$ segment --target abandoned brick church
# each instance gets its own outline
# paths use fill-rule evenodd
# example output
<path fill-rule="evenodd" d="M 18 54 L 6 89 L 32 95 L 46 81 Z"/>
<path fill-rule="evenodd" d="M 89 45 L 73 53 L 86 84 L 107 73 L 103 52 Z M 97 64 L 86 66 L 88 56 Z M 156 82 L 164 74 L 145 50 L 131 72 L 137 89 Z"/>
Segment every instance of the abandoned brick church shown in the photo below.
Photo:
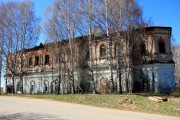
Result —
<path fill-rule="evenodd" d="M 141 42 L 136 42 L 135 45 L 136 50 L 133 49 L 134 55 L 130 57 L 122 58 L 121 65 L 122 63 L 121 72 L 121 83 L 123 92 L 127 91 L 126 82 L 129 82 L 129 91 L 134 92 L 167 92 L 172 91 L 175 87 L 174 67 L 174 63 L 172 59 L 171 46 L 171 35 L 172 27 L 159 27 L 153 26 L 145 28 L 145 34 Z M 72 81 L 69 77 L 69 68 L 72 64 L 70 58 L 70 52 L 68 48 L 68 44 L 69 40 L 66 40 L 59 43 L 57 43 L 61 45 L 61 55 L 57 57 L 55 47 L 51 47 L 53 43 L 44 45 L 42 44 L 33 48 L 25 50 L 23 56 L 26 60 L 25 62 L 23 78 L 23 82 L 20 81 L 19 73 L 17 68 L 17 73 L 13 76 L 11 72 L 7 67 L 6 72 L 7 72 L 6 79 L 7 91 L 11 92 L 11 88 L 13 84 L 12 77 L 14 77 L 14 83 L 15 91 L 16 93 L 20 93 L 22 89 L 22 83 L 23 85 L 23 92 L 26 93 L 36 94 L 37 93 L 56 93 L 58 89 L 62 93 L 71 93 L 72 89 Z M 92 43 L 92 70 L 88 70 L 89 60 L 89 54 L 88 47 L 86 43 L 88 43 L 87 37 L 79 37 L 72 40 L 74 48 L 73 52 L 74 62 L 73 60 L 74 70 L 74 80 L 75 88 L 76 92 L 92 92 L 92 76 L 95 83 L 95 88 L 98 93 L 111 93 L 111 88 L 110 73 L 108 64 L 107 53 L 107 41 L 101 36 L 93 36 L 94 41 Z M 111 44 L 112 57 L 111 55 L 112 67 L 113 78 L 115 85 L 115 89 L 119 89 L 119 82 L 117 78 L 117 48 L 116 50 L 117 45 L 114 37 Z M 128 47 L 126 43 L 122 43 L 122 53 L 126 54 L 129 49 L 130 45 Z M 60 58 L 61 63 L 57 63 Z M 10 61 L 8 61 L 9 66 L 10 65 Z M 60 89 L 57 88 L 60 86 Z"/>

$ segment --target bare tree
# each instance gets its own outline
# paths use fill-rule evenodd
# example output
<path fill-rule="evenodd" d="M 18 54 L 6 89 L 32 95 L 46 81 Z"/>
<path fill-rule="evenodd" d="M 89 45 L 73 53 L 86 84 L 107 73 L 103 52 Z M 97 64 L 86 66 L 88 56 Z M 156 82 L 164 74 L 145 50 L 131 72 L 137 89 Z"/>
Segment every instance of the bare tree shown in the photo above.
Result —
<path fill-rule="evenodd" d="M 128 92 L 132 92 L 133 86 L 132 76 L 133 68 L 135 64 L 134 57 L 138 54 L 134 52 L 137 48 L 138 41 L 143 40 L 139 36 L 144 33 L 143 32 L 142 28 L 144 24 L 142 20 L 142 11 L 140 7 L 137 3 L 132 0 L 133 1 L 127 1 L 125 4 L 125 10 L 128 12 L 124 15 L 125 20 L 124 25 L 125 23 L 126 29 L 127 29 L 125 33 L 125 37 L 127 42 L 126 41 L 126 46 L 129 46 L 126 49 L 126 56 L 124 60 L 124 62 L 127 66 L 126 68 L 125 66 L 126 74 L 126 91 Z M 138 31 L 136 30 L 137 28 L 138 30 Z"/>
<path fill-rule="evenodd" d="M 100 0 L 96 3 L 99 3 L 97 8 L 96 9 L 95 8 L 96 12 L 95 18 L 91 17 L 92 19 L 102 31 L 102 33 L 106 34 L 107 42 L 108 66 L 109 64 L 110 77 L 112 84 L 112 90 L 114 93 L 114 83 L 112 69 L 112 62 L 111 64 L 112 56 L 112 43 L 111 39 L 115 39 L 115 40 L 117 44 L 117 48 L 115 48 L 117 52 L 116 54 L 117 62 L 117 77 L 119 85 L 118 89 L 120 93 L 122 93 L 121 78 L 121 71 L 120 67 L 124 67 L 123 68 L 126 72 L 126 89 L 128 93 L 128 91 L 129 75 L 131 59 L 130 58 L 130 54 L 131 52 L 135 42 L 129 41 L 134 37 L 136 37 L 134 33 L 135 29 L 136 29 L 142 24 L 141 17 L 142 10 L 134 0 L 127 1 L 123 0 L 108 0 L 102 1 Z M 122 59 L 120 58 L 123 58 L 124 64 L 122 65 L 120 64 Z M 139 32 L 136 32 L 136 36 L 137 34 Z"/>
<path fill-rule="evenodd" d="M 7 68 L 7 69 L 10 73 L 12 76 L 12 80 L 13 84 L 12 87 L 13 93 L 15 93 L 14 86 L 14 78 L 15 76 L 19 76 L 21 84 L 20 88 L 22 93 L 23 93 L 23 77 L 26 72 L 27 72 L 25 68 L 26 68 L 25 63 L 26 65 L 27 60 L 26 56 L 24 54 L 24 50 L 30 48 L 34 46 L 38 38 L 39 34 L 39 26 L 38 28 L 39 19 L 35 17 L 33 4 L 31 2 L 27 1 L 28 2 L 20 2 L 22 3 L 14 2 L 9 2 L 5 4 L 3 9 L 6 11 L 6 15 L 2 18 L 3 26 L 3 30 L 5 31 L 2 37 L 5 41 L 4 42 L 3 51 L 7 61 L 8 61 Z"/>
<path fill-rule="evenodd" d="M 88 65 L 87 67 L 86 63 L 84 67 L 82 66 L 83 71 L 86 71 L 91 80 L 90 79 L 91 85 L 91 86 L 93 94 L 97 93 L 96 92 L 96 85 L 94 75 L 95 68 L 93 66 L 93 59 L 94 61 L 92 46 L 94 42 L 93 27 L 94 23 L 92 19 L 94 18 L 93 15 L 94 10 L 93 10 L 95 6 L 94 3 L 96 1 L 92 0 L 77 0 L 77 1 L 81 7 L 78 10 L 80 18 L 83 18 L 83 22 L 81 19 L 78 19 L 78 26 L 76 26 L 76 28 L 80 34 L 80 35 L 84 36 L 84 40 L 85 39 L 88 39 L 88 45 L 87 47 L 88 49 L 85 48 L 86 45 L 84 43 L 84 46 L 80 46 L 84 49 L 84 53 L 81 52 L 81 55 L 84 54 L 84 58 L 81 57 L 81 61 L 80 59 L 79 63 L 82 64 L 82 60 L 86 61 L 87 62 L 88 60 Z M 88 37 L 86 38 L 86 34 Z"/>
<path fill-rule="evenodd" d="M 179 53 L 180 49 L 180 46 L 173 46 L 172 51 L 173 55 L 173 59 L 175 63 L 175 72 L 176 82 L 176 86 L 179 90 L 180 86 L 180 51 Z"/>
<path fill-rule="evenodd" d="M 68 49 L 67 49 L 66 53 L 68 53 L 67 51 L 70 51 L 68 56 L 69 56 L 68 62 L 66 66 L 68 67 L 68 75 L 72 82 L 72 93 L 76 94 L 75 86 L 74 73 L 76 57 L 76 47 L 76 40 L 75 40 L 77 21 L 78 15 L 79 15 L 76 8 L 77 6 L 75 5 L 77 5 L 76 1 L 68 0 L 56 0 L 54 5 L 52 7 L 50 13 L 53 16 L 50 16 L 51 22 L 52 20 L 54 24 L 52 26 L 50 22 L 49 21 L 46 25 L 48 29 L 46 29 L 47 33 L 48 33 L 48 37 L 53 38 L 57 41 L 60 42 L 66 39 L 68 40 Z M 48 25 L 49 24 L 51 25 Z"/>
<path fill-rule="evenodd" d="M 2 80 L 1 82 L 2 68 L 2 64 L 3 60 L 2 62 L 3 57 L 2 59 L 3 55 L 3 51 L 4 39 L 3 35 L 4 33 L 3 25 L 2 18 L 4 17 L 5 13 L 3 9 L 3 4 L 0 4 L 0 16 L 1 14 L 0 21 L 0 45 L 1 43 L 0 51 L 0 89 L 1 89 L 1 84 Z M 0 94 L 1 94 L 1 90 L 0 90 Z"/>
<path fill-rule="evenodd" d="M 113 33 L 114 31 L 117 37 L 114 38 L 116 42 L 115 47 L 114 45 L 114 49 L 115 53 L 114 51 L 115 56 L 113 57 L 116 57 L 117 71 L 117 90 L 121 95 L 122 93 L 122 89 L 121 72 L 121 59 L 120 59 L 123 53 L 122 50 L 124 43 L 123 45 L 123 40 L 124 42 L 122 35 L 121 37 L 122 25 L 122 15 L 123 1 L 121 0 L 115 0 L 114 2 L 110 2 L 111 5 L 109 6 L 111 16 L 111 26 L 113 26 Z"/>
<path fill-rule="evenodd" d="M 91 18 L 92 12 L 91 14 L 92 10 L 92 1 L 90 0 L 88 0 L 88 18 L 89 32 L 89 65 L 91 73 L 92 79 L 92 87 L 94 95 L 96 92 L 95 84 L 94 77 L 94 73 L 92 69 L 92 22 Z"/>
<path fill-rule="evenodd" d="M 60 75 L 62 60 L 60 59 L 64 57 L 61 56 L 62 51 L 62 47 L 63 47 L 61 43 L 67 36 L 66 36 L 63 24 L 61 19 L 60 18 L 59 8 L 58 10 L 59 3 L 57 2 L 55 2 L 53 7 L 49 7 L 49 9 L 47 9 L 48 13 L 50 14 L 48 19 L 46 23 L 45 24 L 45 32 L 47 36 L 48 40 L 46 41 L 51 43 L 53 44 L 48 45 L 48 49 L 52 50 L 51 51 L 51 53 L 55 53 L 51 55 L 55 57 L 54 60 L 53 58 L 51 63 L 53 67 L 53 63 L 54 64 L 58 63 L 58 87 L 57 94 L 60 94 L 60 88 L 61 76 L 63 75 Z"/>
<path fill-rule="evenodd" d="M 74 70 L 74 64 L 75 60 L 73 56 L 73 51 L 75 48 L 74 43 L 76 35 L 83 35 L 81 36 L 87 35 L 88 43 L 88 51 L 84 51 L 89 53 L 89 69 L 92 73 L 92 81 L 94 81 L 93 68 L 92 64 L 93 64 L 92 46 L 94 43 L 92 39 L 93 33 L 93 28 L 94 26 L 98 27 L 100 33 L 107 44 L 107 53 L 109 72 L 109 77 L 112 84 L 112 92 L 115 93 L 115 82 L 113 76 L 113 71 L 114 65 L 112 62 L 113 57 L 117 58 L 116 59 L 117 73 L 118 93 L 122 93 L 122 84 L 121 72 L 123 68 L 125 70 L 126 82 L 126 91 L 132 91 L 130 76 L 132 57 L 134 45 L 138 42 L 138 35 L 139 33 L 135 30 L 142 26 L 142 21 L 141 14 L 142 16 L 142 11 L 140 6 L 138 6 L 137 2 L 133 0 L 128 1 L 124 0 L 77 0 L 57 0 L 56 5 L 52 6 L 57 9 L 51 13 L 55 13 L 51 17 L 56 20 L 57 24 L 53 26 L 55 29 L 52 29 L 50 36 L 54 36 L 56 40 L 60 36 L 62 37 L 58 40 L 62 40 L 65 38 L 69 40 L 70 58 L 71 64 L 70 70 L 73 76 Z M 117 44 L 115 56 L 112 55 L 112 49 L 113 51 L 112 42 L 114 40 Z M 74 77 L 72 77 L 72 81 L 74 81 Z M 124 64 L 121 64 L 122 59 Z M 95 89 L 92 90 L 95 91 Z M 74 87 L 74 82 L 73 85 Z"/>
<path fill-rule="evenodd" d="M 108 10 L 108 4 L 107 0 L 105 0 L 105 5 L 106 11 L 105 9 L 106 16 L 105 14 L 106 26 L 106 32 L 108 47 L 107 46 L 108 56 L 108 62 L 110 74 L 110 79 L 112 83 L 112 93 L 116 92 L 115 91 L 115 87 L 113 78 L 112 65 L 112 42 L 110 38 L 109 31 L 109 23 L 108 18 L 109 10 L 108 12 L 109 8 Z"/>
<path fill-rule="evenodd" d="M 111 1 L 111 0 L 109 2 L 109 16 L 110 30 L 115 34 L 112 34 L 116 42 L 115 51 L 117 52 L 115 58 L 116 56 L 117 64 L 117 74 L 118 92 L 121 93 L 122 93 L 121 76 L 121 69 L 123 69 L 125 70 L 126 82 L 126 91 L 128 92 L 129 87 L 128 83 L 130 82 L 129 71 L 131 70 L 130 65 L 133 62 L 131 57 L 134 52 L 133 51 L 134 46 L 137 41 L 139 40 L 138 35 L 141 34 L 140 30 L 137 33 L 136 29 L 141 29 L 139 28 L 144 26 L 141 25 L 143 24 L 142 17 L 142 11 L 140 7 L 134 0 L 127 1 L 123 0 L 115 0 Z M 120 64 L 122 63 L 122 59 L 124 64 Z"/>
<path fill-rule="evenodd" d="M 3 54 L 3 47 L 2 49 L 3 43 L 3 41 L 0 41 L 1 42 L 0 45 L 1 43 L 0 52 L 0 95 L 1 93 L 1 84 L 2 80 L 1 82 L 2 70 L 2 58 L 3 60 L 2 56 L 3 58 L 2 52 Z"/>
<path fill-rule="evenodd" d="M 36 18 L 34 11 L 34 7 L 32 3 L 30 2 L 24 2 L 19 5 L 19 15 L 17 15 L 21 18 L 18 22 L 24 24 L 19 24 L 19 31 L 16 31 L 21 35 L 17 35 L 20 36 L 20 48 L 18 49 L 22 50 L 18 53 L 20 53 L 20 81 L 22 81 L 22 94 L 23 92 L 23 77 L 26 72 L 27 59 L 25 55 L 23 50 L 30 48 L 35 45 L 37 40 L 38 40 L 39 34 L 39 20 L 40 19 Z"/>

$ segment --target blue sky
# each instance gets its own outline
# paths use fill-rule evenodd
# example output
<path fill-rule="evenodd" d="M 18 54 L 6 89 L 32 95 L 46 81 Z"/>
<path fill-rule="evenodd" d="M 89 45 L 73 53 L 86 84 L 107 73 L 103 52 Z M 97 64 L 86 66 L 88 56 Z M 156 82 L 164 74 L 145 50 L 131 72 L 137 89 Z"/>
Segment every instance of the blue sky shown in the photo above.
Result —
<path fill-rule="evenodd" d="M 146 20 L 151 19 L 153 27 L 154 26 L 165 26 L 172 27 L 172 33 L 173 37 L 176 41 L 177 44 L 180 44 L 180 0 L 138 0 L 138 2 L 142 8 L 143 10 L 143 18 Z M 48 5 L 52 5 L 53 4 L 53 0 L 32 0 L 35 4 L 35 9 L 37 13 L 37 15 L 41 17 L 42 19 L 46 17 L 45 10 Z M 39 42 L 44 40 L 45 38 L 46 37 L 42 34 L 40 37 L 40 38 Z"/>
<path fill-rule="evenodd" d="M 158 26 L 165 26 L 172 27 L 172 33 L 173 37 L 176 41 L 176 44 L 180 44 L 180 0 L 138 0 L 138 3 L 142 6 L 143 10 L 143 16 L 146 20 L 150 18 L 151 18 L 153 24 L 151 25 Z"/>
<path fill-rule="evenodd" d="M 177 44 L 180 44 L 180 0 L 137 0 L 143 10 L 143 18 L 146 20 L 151 19 L 153 27 L 154 26 L 165 26 L 172 27 L 172 33 L 173 37 L 176 41 Z M 35 11 L 37 16 L 41 18 L 41 24 L 43 27 L 43 21 L 45 17 L 46 19 L 46 15 L 45 11 L 48 6 L 53 5 L 53 1 L 55 0 L 29 0 L 32 1 L 34 3 L 35 7 Z M 39 42 L 44 42 L 46 39 L 44 35 L 45 34 L 41 34 L 39 40 L 37 44 L 41 43 Z M 0 0 L 5 2 L 8 1 L 12 1 L 10 0 Z M 11 0 L 14 1 L 18 1 L 20 2 L 24 0 Z"/>

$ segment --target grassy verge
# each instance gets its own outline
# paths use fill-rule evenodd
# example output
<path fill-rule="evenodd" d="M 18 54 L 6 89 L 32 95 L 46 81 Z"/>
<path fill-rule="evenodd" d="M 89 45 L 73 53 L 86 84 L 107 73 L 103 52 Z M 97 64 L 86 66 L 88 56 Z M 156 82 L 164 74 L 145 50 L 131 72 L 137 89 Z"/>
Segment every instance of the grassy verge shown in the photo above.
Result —
<path fill-rule="evenodd" d="M 84 94 L 78 94 L 74 95 L 70 94 L 65 94 L 67 95 L 12 95 L 13 96 L 28 97 L 33 98 L 50 99 L 54 100 L 67 102 L 95 106 L 99 107 L 116 109 L 123 110 L 137 111 L 149 113 L 153 113 L 166 115 L 179 116 L 180 118 L 180 98 L 176 98 L 176 100 L 170 99 L 170 101 L 166 102 L 156 102 L 149 100 L 150 99 L 146 96 L 134 95 L 102 95 Z M 7 95 L 10 96 L 12 96 L 11 95 Z"/>

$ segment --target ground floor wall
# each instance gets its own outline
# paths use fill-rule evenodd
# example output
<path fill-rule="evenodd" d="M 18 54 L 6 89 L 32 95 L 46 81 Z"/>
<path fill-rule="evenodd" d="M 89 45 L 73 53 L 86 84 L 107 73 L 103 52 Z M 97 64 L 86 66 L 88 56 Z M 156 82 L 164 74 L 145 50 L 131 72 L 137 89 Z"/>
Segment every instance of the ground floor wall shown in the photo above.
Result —
<path fill-rule="evenodd" d="M 121 87 L 123 92 L 127 92 L 127 87 L 129 91 L 136 92 L 168 92 L 174 89 L 175 87 L 174 68 L 174 64 L 146 64 L 148 65 L 139 66 L 135 68 L 127 68 L 121 69 L 121 81 L 119 81 L 117 74 L 117 72 L 115 68 L 113 70 L 113 79 L 115 87 L 115 92 L 118 92 L 120 87 Z M 57 93 L 58 90 L 60 90 L 60 93 L 66 94 L 67 93 L 71 93 L 72 91 L 72 80 L 69 79 L 68 74 L 69 73 L 63 73 L 63 74 L 59 76 L 59 75 L 58 71 L 50 71 L 48 72 L 41 72 L 31 73 L 27 75 L 24 75 L 23 80 L 23 92 L 26 93 L 30 94 L 45 93 Z M 74 73 L 74 77 L 75 87 L 76 92 L 84 92 L 89 93 L 93 91 L 93 87 L 95 87 L 96 92 L 102 94 L 107 93 L 111 93 L 112 91 L 112 82 L 110 79 L 110 74 L 108 66 L 103 68 L 98 68 L 94 69 L 91 71 L 83 69 L 76 69 Z M 15 86 L 15 92 L 17 93 L 21 93 L 22 83 L 17 75 L 14 82 Z M 11 77 L 7 77 L 7 83 L 8 85 L 12 85 L 12 79 Z M 60 86 L 60 89 L 58 89 L 58 86 Z M 121 84 L 118 83 L 121 82 Z M 59 80 L 60 77 L 60 81 Z"/>
<path fill-rule="evenodd" d="M 147 81 L 148 79 L 148 83 L 149 91 L 151 91 L 156 93 L 163 92 L 169 92 L 176 88 L 175 82 L 174 71 L 174 64 L 151 64 L 149 65 L 144 65 L 143 68 L 143 72 L 146 77 Z"/>

